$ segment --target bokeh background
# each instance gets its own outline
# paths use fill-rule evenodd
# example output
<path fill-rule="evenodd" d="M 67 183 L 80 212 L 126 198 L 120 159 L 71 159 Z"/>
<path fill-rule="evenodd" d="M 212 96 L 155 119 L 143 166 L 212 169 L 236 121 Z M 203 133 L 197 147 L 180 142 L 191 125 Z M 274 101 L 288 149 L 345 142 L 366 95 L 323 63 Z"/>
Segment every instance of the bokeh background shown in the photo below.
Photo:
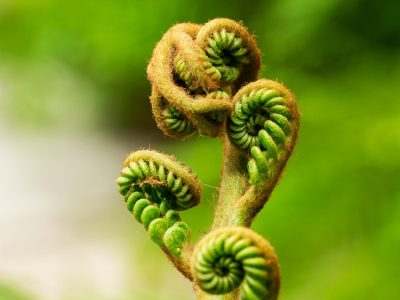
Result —
<path fill-rule="evenodd" d="M 269 203 L 257 218 L 253 228 L 271 241 L 278 254 L 282 270 L 282 300 L 400 299 L 400 5 L 398 1 L 351 0 L 191 1 L 181 0 L 159 1 L 98 0 L 94 1 L 0 0 L 0 300 L 58 300 L 193 299 L 190 283 L 175 271 L 157 247 L 149 241 L 142 226 L 136 223 L 125 208 L 114 181 L 124 158 L 130 151 L 149 147 L 173 154 L 196 172 L 203 184 L 203 204 L 183 214 L 193 229 L 195 239 L 208 231 L 220 173 L 221 147 L 219 141 L 198 137 L 182 142 L 163 137 L 152 119 L 148 99 L 150 87 L 145 74 L 146 65 L 155 44 L 172 24 L 185 21 L 203 23 L 214 17 L 227 17 L 242 21 L 256 37 L 264 59 L 263 76 L 283 82 L 295 92 L 302 113 L 301 128 L 297 148 Z"/>

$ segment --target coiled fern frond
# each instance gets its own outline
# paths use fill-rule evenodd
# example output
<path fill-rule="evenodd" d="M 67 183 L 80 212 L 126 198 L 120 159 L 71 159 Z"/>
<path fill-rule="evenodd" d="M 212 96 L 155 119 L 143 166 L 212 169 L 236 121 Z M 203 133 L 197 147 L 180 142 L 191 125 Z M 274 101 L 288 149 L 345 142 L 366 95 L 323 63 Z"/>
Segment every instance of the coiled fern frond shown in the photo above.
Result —
<path fill-rule="evenodd" d="M 192 272 L 196 282 L 201 289 L 211 294 L 226 294 L 233 291 L 241 286 L 240 299 L 244 300 L 257 299 L 276 299 L 279 289 L 280 281 L 279 268 L 276 256 L 274 250 L 268 242 L 248 228 L 234 226 L 236 227 L 223 227 L 213 231 L 207 235 L 197 244 L 193 254 L 192 263 Z"/>
<path fill-rule="evenodd" d="M 178 162 L 170 156 L 153 151 L 147 150 L 142 150 L 131 153 L 126 160 L 120 176 L 116 181 L 120 187 L 120 192 L 124 197 L 129 211 L 133 214 L 137 221 L 143 224 L 151 239 L 157 244 L 169 255 L 173 256 L 178 261 L 183 261 L 182 255 L 183 247 L 190 242 L 191 231 L 188 225 L 182 221 L 178 212 L 184 210 L 188 209 L 199 204 L 201 191 L 199 184 L 196 178 L 189 169 Z"/>
<path fill-rule="evenodd" d="M 152 86 L 150 100 L 154 117 L 158 127 L 168 136 L 184 139 L 196 133 L 211 137 L 220 137 L 224 145 L 224 157 L 219 197 L 215 207 L 212 228 L 194 247 L 191 243 L 191 231 L 187 223 L 181 220 L 180 212 L 200 204 L 201 192 L 199 182 L 190 170 L 170 156 L 149 150 L 142 150 L 131 153 L 125 161 L 120 176 L 117 180 L 120 192 L 124 197 L 128 209 L 147 231 L 149 236 L 164 252 L 181 273 L 192 281 L 198 298 L 204 300 L 275 300 L 278 296 L 280 285 L 280 270 L 274 250 L 268 242 L 249 228 L 257 214 L 267 201 L 280 176 L 295 145 L 299 126 L 299 111 L 293 94 L 281 83 L 265 79 L 257 79 L 261 64 L 260 53 L 253 37 L 241 23 L 222 18 L 212 20 L 203 25 L 189 23 L 177 24 L 167 31 L 155 48 L 147 69 L 147 74 Z"/>
<path fill-rule="evenodd" d="M 155 49 L 147 70 L 148 77 L 152 84 L 151 105 L 158 127 L 169 136 L 183 139 L 188 137 L 199 130 L 200 134 L 214 137 L 218 135 L 226 115 L 231 107 L 230 97 L 216 97 L 219 91 L 236 90 L 244 83 L 256 79 L 260 66 L 260 54 L 253 38 L 241 24 L 228 19 L 215 19 L 203 25 L 188 23 L 175 25 L 167 31 Z"/>
<path fill-rule="evenodd" d="M 262 79 L 244 86 L 234 97 L 234 108 L 229 117 L 228 126 L 229 135 L 233 143 L 240 149 L 246 152 L 251 157 L 247 165 L 250 184 L 262 184 L 266 179 L 275 177 L 281 170 L 293 149 L 296 141 L 299 124 L 299 112 L 293 95 L 282 85 L 274 81 Z"/>

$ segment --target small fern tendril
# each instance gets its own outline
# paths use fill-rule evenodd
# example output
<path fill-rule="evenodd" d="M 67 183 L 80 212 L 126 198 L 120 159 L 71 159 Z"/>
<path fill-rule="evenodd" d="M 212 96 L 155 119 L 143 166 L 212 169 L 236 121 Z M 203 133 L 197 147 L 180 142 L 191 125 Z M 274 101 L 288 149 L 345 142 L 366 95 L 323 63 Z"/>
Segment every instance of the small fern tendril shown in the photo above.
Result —
<path fill-rule="evenodd" d="M 173 131 L 177 133 L 175 134 L 189 135 L 195 131 L 195 128 L 193 124 L 186 118 L 185 118 L 183 114 L 179 112 L 176 108 L 172 106 L 168 106 L 164 111 L 163 116 L 165 118 L 165 122 L 168 127 L 168 129 Z"/>
<path fill-rule="evenodd" d="M 284 86 L 276 82 L 262 79 L 244 86 L 234 97 L 234 108 L 230 116 L 228 124 L 229 135 L 233 143 L 240 149 L 249 153 L 251 157 L 248 163 L 249 183 L 254 184 L 262 182 L 266 179 L 274 177 L 280 165 L 284 164 L 292 151 L 297 136 L 298 124 L 299 119 L 297 106 L 293 96 Z"/>
<path fill-rule="evenodd" d="M 223 227 L 213 231 L 207 235 L 199 242 L 194 250 L 192 268 L 193 276 L 201 289 L 211 294 L 225 294 L 230 292 L 241 286 L 240 298 L 243 300 L 252 299 L 266 299 L 271 300 L 277 298 L 280 283 L 279 268 L 276 256 L 273 249 L 268 242 L 248 228 L 242 227 Z"/>
<path fill-rule="evenodd" d="M 142 150 L 130 154 L 125 162 L 120 176 L 116 181 L 120 187 L 120 192 L 124 197 L 129 211 L 132 212 L 136 219 L 143 224 L 152 240 L 160 246 L 167 249 L 169 253 L 176 255 L 180 254 L 184 243 L 188 242 L 190 238 L 190 230 L 187 224 L 181 220 L 178 211 L 182 211 L 197 205 L 200 201 L 200 188 L 196 178 L 188 169 L 177 162 L 172 157 L 149 150 Z"/>

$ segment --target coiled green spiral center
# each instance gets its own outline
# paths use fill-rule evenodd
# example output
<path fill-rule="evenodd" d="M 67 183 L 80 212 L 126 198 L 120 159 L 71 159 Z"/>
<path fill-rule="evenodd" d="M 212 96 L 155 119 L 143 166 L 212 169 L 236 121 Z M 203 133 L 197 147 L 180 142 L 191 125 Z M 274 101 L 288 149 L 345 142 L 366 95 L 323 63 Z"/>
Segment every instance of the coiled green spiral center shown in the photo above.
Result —
<path fill-rule="evenodd" d="M 260 146 L 264 144 L 267 146 L 270 152 L 277 152 L 279 147 L 283 147 L 287 136 L 291 134 L 290 118 L 291 118 L 289 109 L 285 104 L 285 100 L 281 92 L 271 89 L 252 90 L 249 94 L 245 95 L 235 104 L 235 108 L 230 118 L 229 126 L 230 130 L 230 136 L 234 142 L 239 148 L 244 150 L 249 149 L 254 146 Z M 269 135 L 274 141 L 273 145 L 266 144 L 263 138 L 265 134 Z"/>
<path fill-rule="evenodd" d="M 208 57 L 212 64 L 220 73 L 220 80 L 227 83 L 235 81 L 239 77 L 241 65 L 249 63 L 248 49 L 244 46 L 241 38 L 237 36 L 233 32 L 229 32 L 224 28 L 219 31 L 214 31 L 212 35 L 208 39 L 208 45 L 205 50 Z"/>
<path fill-rule="evenodd" d="M 245 274 L 242 266 L 240 262 L 236 260 L 234 256 L 221 253 L 221 255 L 212 262 L 205 260 L 200 265 L 199 263 L 198 269 L 202 269 L 203 272 L 197 276 L 202 279 L 203 285 L 203 289 L 208 292 L 218 294 L 223 293 L 227 293 L 231 291 L 240 285 L 243 280 Z"/>
<path fill-rule="evenodd" d="M 249 181 L 252 185 L 262 181 L 268 177 L 272 177 L 275 170 L 279 169 L 279 162 L 285 162 L 294 144 L 297 132 L 298 122 L 298 116 L 297 107 L 290 93 L 281 85 L 275 82 L 264 80 L 259 80 L 244 87 L 238 92 L 234 99 L 235 103 L 234 109 L 229 117 L 228 126 L 229 135 L 232 142 L 240 149 L 249 153 L 252 156 L 248 163 Z"/>
<path fill-rule="evenodd" d="M 203 238 L 196 247 L 193 256 L 194 265 L 193 270 L 194 276 L 201 289 L 211 294 L 226 294 L 236 289 L 241 285 L 241 299 L 275 299 L 279 288 L 279 269 L 273 249 L 266 241 L 249 229 L 242 227 L 227 227 L 216 230 L 210 233 Z"/>

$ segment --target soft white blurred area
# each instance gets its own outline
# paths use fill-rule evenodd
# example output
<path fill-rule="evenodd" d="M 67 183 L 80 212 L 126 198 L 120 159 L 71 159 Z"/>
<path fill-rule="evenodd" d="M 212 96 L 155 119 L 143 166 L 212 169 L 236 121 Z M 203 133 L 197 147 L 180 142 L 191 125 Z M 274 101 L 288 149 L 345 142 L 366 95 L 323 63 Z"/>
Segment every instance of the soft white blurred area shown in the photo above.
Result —
<path fill-rule="evenodd" d="M 143 138 L 117 137 L 90 127 L 91 110 L 97 96 L 90 87 L 75 74 L 71 73 L 61 65 L 52 63 L 38 68 L 30 68 L 30 73 L 16 69 L 0 72 L 0 282 L 28 295 L 25 299 L 57 300 L 62 299 L 158 299 L 158 295 L 167 290 L 172 299 L 186 299 L 191 292 L 190 283 L 184 283 L 181 275 L 174 271 L 157 247 L 150 242 L 143 227 L 135 222 L 126 209 L 114 183 L 124 158 L 131 151 L 153 143 Z M 51 124 L 42 128 L 34 121 L 23 117 L 9 118 L 16 107 L 31 117 L 37 115 Z M 46 111 L 34 111 L 40 107 Z M 154 290 L 154 286 L 160 287 L 160 291 Z M 39 82 L 41 91 L 37 91 Z"/>

